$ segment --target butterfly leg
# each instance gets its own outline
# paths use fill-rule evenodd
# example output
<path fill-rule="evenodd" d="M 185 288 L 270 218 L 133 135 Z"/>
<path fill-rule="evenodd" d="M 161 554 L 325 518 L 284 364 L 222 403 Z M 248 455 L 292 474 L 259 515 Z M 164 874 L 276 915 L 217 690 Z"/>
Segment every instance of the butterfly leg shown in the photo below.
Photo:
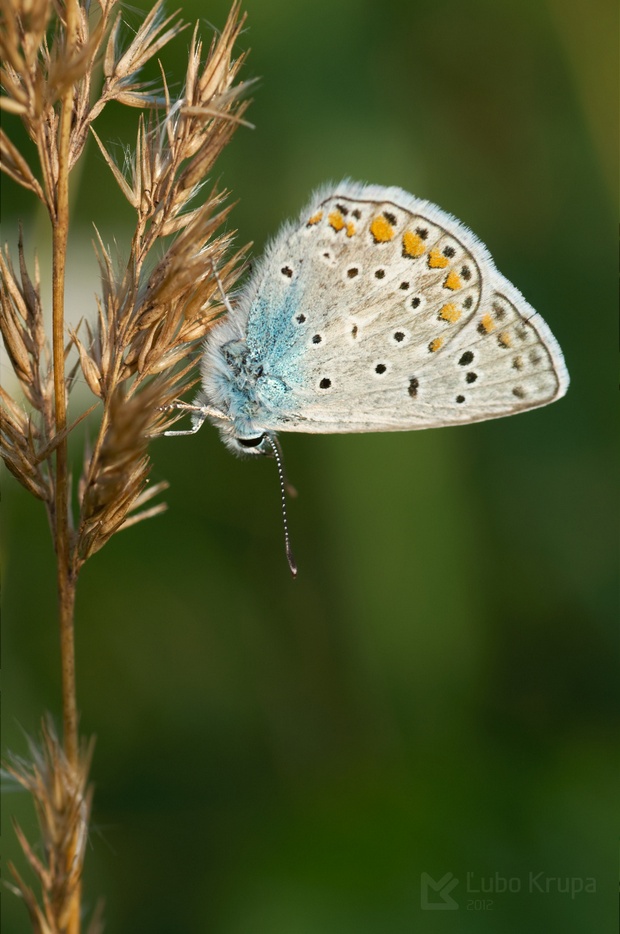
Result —
<path fill-rule="evenodd" d="M 194 417 L 194 423 L 191 429 L 183 430 L 167 430 L 162 434 L 169 437 L 178 436 L 192 435 L 198 432 L 209 415 L 222 418 L 222 413 L 207 406 L 180 402 L 176 402 L 164 407 L 166 411 L 174 409 L 192 413 Z"/>

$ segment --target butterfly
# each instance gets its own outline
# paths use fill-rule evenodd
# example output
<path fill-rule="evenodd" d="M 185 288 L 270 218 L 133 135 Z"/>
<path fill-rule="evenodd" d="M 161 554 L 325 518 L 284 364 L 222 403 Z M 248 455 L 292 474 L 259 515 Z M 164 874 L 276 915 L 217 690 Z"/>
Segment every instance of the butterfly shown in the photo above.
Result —
<path fill-rule="evenodd" d="M 465 225 L 439 207 L 397 188 L 346 181 L 317 190 L 297 221 L 286 223 L 269 246 L 228 313 L 209 331 L 202 359 L 202 390 L 191 409 L 193 428 L 183 434 L 195 433 L 207 418 L 218 428 L 225 444 L 238 455 L 275 454 L 284 498 L 284 478 L 277 432 L 340 433 L 408 430 L 465 424 L 511 415 L 553 402 L 565 394 L 569 381 L 563 355 L 547 324 L 507 279 L 498 272 L 488 250 Z"/>

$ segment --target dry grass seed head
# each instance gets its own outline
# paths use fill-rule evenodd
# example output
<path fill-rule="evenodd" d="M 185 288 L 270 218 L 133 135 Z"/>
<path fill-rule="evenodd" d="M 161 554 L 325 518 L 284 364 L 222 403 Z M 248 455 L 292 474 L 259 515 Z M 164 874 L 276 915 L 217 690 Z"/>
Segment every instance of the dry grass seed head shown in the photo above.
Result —
<path fill-rule="evenodd" d="M 33 893 L 13 864 L 9 862 L 9 870 L 16 882 L 17 890 L 26 903 L 35 931 L 59 934 L 66 929 L 67 917 L 72 897 L 81 877 L 87 838 L 93 788 L 88 786 L 88 777 L 93 750 L 93 741 L 81 748 L 77 768 L 70 766 L 50 719 L 43 721 L 40 745 L 29 739 L 30 762 L 13 755 L 5 766 L 6 770 L 32 797 L 41 834 L 42 857 L 38 857 L 18 825 L 15 829 L 31 868 L 38 878 L 42 892 L 42 906 L 38 905 Z M 72 859 L 68 863 L 66 854 L 73 846 Z"/>
<path fill-rule="evenodd" d="M 147 448 L 149 440 L 148 431 L 154 408 L 153 403 L 159 399 L 160 389 L 155 380 L 141 392 L 128 399 L 123 385 L 118 386 L 109 401 L 102 440 L 86 466 L 81 501 L 81 518 L 78 532 L 77 553 L 78 566 L 102 547 L 123 523 L 134 502 L 142 491 L 150 469 Z"/>

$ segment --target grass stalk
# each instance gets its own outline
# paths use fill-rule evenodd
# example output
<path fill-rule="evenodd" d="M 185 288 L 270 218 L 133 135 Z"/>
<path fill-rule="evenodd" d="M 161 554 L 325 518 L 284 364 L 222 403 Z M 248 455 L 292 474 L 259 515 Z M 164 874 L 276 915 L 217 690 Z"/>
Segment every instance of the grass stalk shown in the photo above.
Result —
<path fill-rule="evenodd" d="M 67 421 L 67 402 L 65 360 L 65 291 L 67 252 L 70 220 L 69 187 L 71 136 L 71 127 L 74 111 L 74 86 L 70 82 L 61 97 L 58 139 L 58 172 L 56 204 L 53 228 L 52 289 L 52 351 L 53 359 L 55 426 L 60 438 L 56 453 L 55 488 L 55 541 L 59 614 L 63 735 L 63 746 L 69 768 L 77 773 L 79 746 L 75 654 L 75 594 L 76 580 L 71 568 L 71 558 Z M 67 917 L 67 934 L 80 934 L 81 879 L 78 878 L 70 894 Z M 77 25 L 77 0 L 67 0 L 65 8 L 65 48 L 70 55 L 75 48 Z M 77 835 L 79 829 L 76 823 L 72 837 L 68 840 L 66 856 L 66 872 L 69 877 L 78 850 Z"/>
<path fill-rule="evenodd" d="M 7 248 L 0 250 L 0 331 L 25 401 L 21 404 L 0 386 L 0 453 L 8 469 L 47 509 L 56 557 L 62 685 L 62 743 L 58 740 L 51 718 L 44 717 L 40 742 L 30 741 L 30 760 L 14 756 L 6 767 L 32 796 L 42 839 L 33 847 L 17 825 L 16 830 L 26 861 L 40 886 L 38 898 L 15 865 L 8 866 L 37 934 L 80 934 L 82 877 L 92 798 L 89 776 L 93 744 L 80 739 L 76 688 L 75 623 L 76 586 L 81 566 L 118 532 L 163 511 L 164 503 L 142 507 L 167 486 L 164 482 L 148 488 L 149 441 L 177 420 L 169 405 L 195 383 L 195 352 L 222 310 L 219 280 L 229 293 L 242 268 L 243 250 L 228 256 L 232 234 L 221 230 L 230 208 L 222 206 L 226 193 L 207 183 L 216 159 L 242 120 L 246 86 L 236 80 L 243 57 L 233 58 L 233 49 L 244 23 L 238 2 L 234 2 L 225 27 L 204 55 L 196 27 L 191 38 L 184 85 L 174 97 L 163 75 L 160 89 L 141 79 L 141 69 L 186 27 L 175 14 L 166 17 L 158 0 L 128 41 L 123 36 L 118 0 L 0 0 L 0 106 L 8 118 L 0 128 L 0 170 L 45 205 L 52 228 L 52 337 L 48 344 L 37 263 L 31 276 L 20 230 L 17 269 Z M 102 285 L 93 322 L 67 335 L 65 297 L 70 220 L 69 180 L 92 134 L 121 192 L 136 213 L 126 264 L 118 268 L 101 239 L 97 246 Z M 140 109 L 134 154 L 118 167 L 91 124 L 110 101 Z M 68 457 L 68 436 L 94 408 L 98 410 L 98 426 L 89 426 L 95 444 L 85 443 L 83 470 L 74 489 Z M 78 369 L 96 400 L 69 425 L 68 399 Z M 13 118 L 21 119 L 39 164 L 31 168 L 32 150 L 19 150 L 4 127 Z M 96 911 L 87 934 L 99 934 L 103 927 Z"/>

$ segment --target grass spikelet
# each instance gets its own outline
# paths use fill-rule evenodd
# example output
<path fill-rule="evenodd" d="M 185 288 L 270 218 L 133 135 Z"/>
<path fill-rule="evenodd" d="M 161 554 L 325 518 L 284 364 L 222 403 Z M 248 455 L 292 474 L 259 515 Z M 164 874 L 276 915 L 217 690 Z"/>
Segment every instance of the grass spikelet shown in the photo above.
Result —
<path fill-rule="evenodd" d="M 43 720 L 40 744 L 28 739 L 29 759 L 12 756 L 4 769 L 33 799 L 41 839 L 36 847 L 29 842 L 18 824 L 14 821 L 14 827 L 30 868 L 38 880 L 41 891 L 40 903 L 14 864 L 9 863 L 7 868 L 15 881 L 13 890 L 24 899 L 34 931 L 49 934 L 62 934 L 67 928 L 75 895 L 79 888 L 86 848 L 93 790 L 87 781 L 94 747 L 93 740 L 80 748 L 77 762 L 74 766 L 68 760 L 50 719 Z"/>

